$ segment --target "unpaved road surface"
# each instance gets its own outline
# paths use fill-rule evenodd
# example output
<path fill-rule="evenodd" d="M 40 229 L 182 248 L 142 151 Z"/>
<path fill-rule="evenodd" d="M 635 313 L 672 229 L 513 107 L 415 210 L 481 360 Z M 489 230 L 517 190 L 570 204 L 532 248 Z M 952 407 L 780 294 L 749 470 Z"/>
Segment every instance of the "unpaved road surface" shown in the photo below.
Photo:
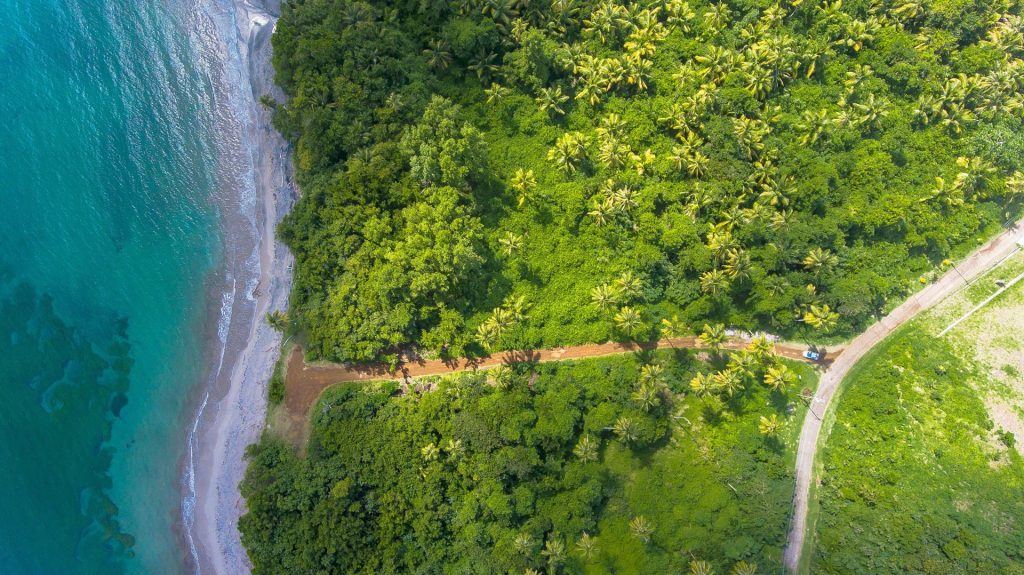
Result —
<path fill-rule="evenodd" d="M 465 371 L 494 368 L 504 364 L 519 362 L 541 362 L 580 359 L 665 348 L 703 348 L 696 337 L 666 339 L 649 343 L 626 343 L 614 342 L 520 352 L 508 352 L 498 355 L 470 360 L 423 360 L 406 362 L 393 372 L 384 364 L 363 364 L 305 363 L 301 348 L 295 347 L 289 356 L 286 374 L 286 407 L 291 423 L 302 426 L 312 405 L 325 388 L 338 383 L 373 380 L 401 380 L 406 378 L 450 374 Z M 792 359 L 804 360 L 802 354 L 806 347 L 783 344 L 775 344 L 776 354 Z M 724 349 L 743 349 L 750 341 L 732 338 L 723 345 Z M 841 350 L 827 352 L 821 363 L 826 366 Z"/>

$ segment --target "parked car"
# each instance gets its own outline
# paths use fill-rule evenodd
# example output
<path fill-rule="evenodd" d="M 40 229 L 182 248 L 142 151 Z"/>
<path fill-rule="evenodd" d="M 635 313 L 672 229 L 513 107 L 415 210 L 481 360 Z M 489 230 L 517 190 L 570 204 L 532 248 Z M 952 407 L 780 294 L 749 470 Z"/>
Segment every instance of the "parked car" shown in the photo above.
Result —
<path fill-rule="evenodd" d="M 822 353 L 809 349 L 803 352 L 803 357 L 812 361 L 820 361 L 822 357 Z"/>

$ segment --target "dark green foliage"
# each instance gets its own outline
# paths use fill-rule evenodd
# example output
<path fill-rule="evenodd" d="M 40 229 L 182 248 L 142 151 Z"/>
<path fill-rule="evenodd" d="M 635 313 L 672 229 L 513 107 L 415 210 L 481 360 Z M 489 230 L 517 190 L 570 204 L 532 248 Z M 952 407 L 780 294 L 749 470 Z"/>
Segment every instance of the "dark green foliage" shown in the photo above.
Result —
<path fill-rule="evenodd" d="M 785 405 L 791 399 L 754 382 L 723 406 L 722 402 L 683 396 L 692 375 L 703 367 L 686 352 L 672 352 L 654 358 L 665 370 L 647 385 L 658 385 L 654 403 L 638 403 L 641 374 L 636 358 L 624 356 L 570 363 L 539 364 L 532 373 L 524 364 L 502 374 L 467 374 L 440 381 L 433 391 L 393 397 L 393 384 L 378 388 L 346 385 L 330 389 L 314 410 L 313 434 L 305 460 L 268 437 L 250 452 L 250 465 L 243 489 L 250 510 L 239 525 L 256 574 L 303 573 L 494 573 L 522 573 L 526 567 L 545 568 L 544 542 L 563 541 L 568 554 L 556 573 L 635 574 L 684 572 L 693 556 L 704 558 L 723 571 L 740 559 L 759 564 L 764 574 L 779 566 L 793 487 L 787 455 L 778 442 L 758 435 L 758 418 Z M 642 515 L 653 528 L 649 544 L 636 539 L 628 523 Z M 583 532 L 597 538 L 596 552 L 587 560 L 575 547 Z M 624 440 L 616 423 L 626 417 L 635 424 L 635 438 Z M 794 365 L 811 386 L 812 370 Z M 579 445 L 591 440 L 593 459 Z"/>
<path fill-rule="evenodd" d="M 271 406 L 279 405 L 284 400 L 285 392 L 285 384 L 283 375 L 284 353 L 275 365 L 268 388 L 268 401 Z"/>
<path fill-rule="evenodd" d="M 553 346 L 622 337 L 655 338 L 660 319 L 674 316 L 693 329 L 710 320 L 808 338 L 817 328 L 850 335 L 916 286 L 918 278 L 948 256 L 957 256 L 1017 213 L 1024 179 L 1012 179 L 1024 152 L 1019 7 L 991 1 L 792 3 L 734 0 L 722 3 L 475 0 L 384 4 L 336 0 L 295 0 L 286 3 L 274 40 L 278 79 L 291 98 L 276 110 L 276 123 L 294 142 L 302 198 L 279 232 L 298 258 L 292 314 L 313 355 L 347 361 L 393 355 L 398 347 L 418 346 L 435 356 L 475 350 L 472 334 L 510 297 L 523 297 L 527 307 L 521 326 L 495 342 L 495 347 Z M 642 289 L 603 310 L 591 305 L 591 291 L 625 273 L 638 277 Z M 466 237 L 456 256 L 436 241 L 405 237 L 423 222 L 453 220 L 443 234 Z M 437 187 L 454 187 L 460 200 L 424 214 Z M 625 328 L 614 320 L 623 305 L 641 316 Z M 816 268 L 806 261 L 815 249 L 829 262 Z M 420 249 L 427 268 L 400 259 L 417 256 Z"/>
<path fill-rule="evenodd" d="M 821 509 L 811 572 L 829 574 L 890 573 L 894 574 L 1019 573 L 1024 566 L 1024 463 L 1014 447 L 993 426 L 985 407 L 971 383 L 983 380 L 985 372 L 966 365 L 938 339 L 910 327 L 880 346 L 852 378 L 836 414 L 837 422 L 823 453 L 824 468 L 819 492 Z"/>

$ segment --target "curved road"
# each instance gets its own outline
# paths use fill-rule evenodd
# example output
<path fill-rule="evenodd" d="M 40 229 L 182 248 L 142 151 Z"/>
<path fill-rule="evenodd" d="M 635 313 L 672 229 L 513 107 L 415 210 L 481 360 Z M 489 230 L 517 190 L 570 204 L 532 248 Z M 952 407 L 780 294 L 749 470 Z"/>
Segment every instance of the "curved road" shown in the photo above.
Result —
<path fill-rule="evenodd" d="M 784 556 L 785 567 L 792 573 L 797 572 L 805 542 L 810 488 L 813 473 L 813 466 L 822 427 L 822 421 L 843 378 L 866 353 L 901 325 L 964 286 L 971 280 L 992 268 L 1019 248 L 1016 242 L 1024 240 L 1017 228 L 1024 225 L 1024 218 L 973 253 L 936 281 L 911 297 L 856 338 L 837 356 L 822 376 L 801 430 L 796 461 L 796 488 L 794 498 L 794 514 Z"/>

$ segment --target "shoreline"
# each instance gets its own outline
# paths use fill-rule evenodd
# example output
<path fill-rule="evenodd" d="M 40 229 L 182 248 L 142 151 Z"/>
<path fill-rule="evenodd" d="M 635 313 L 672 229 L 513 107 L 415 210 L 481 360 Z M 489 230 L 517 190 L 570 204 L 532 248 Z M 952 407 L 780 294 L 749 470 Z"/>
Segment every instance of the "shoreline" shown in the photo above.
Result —
<path fill-rule="evenodd" d="M 198 7 L 215 21 L 217 48 L 228 51 L 217 79 L 228 96 L 215 104 L 225 110 L 230 131 L 221 157 L 226 198 L 219 198 L 224 213 L 225 263 L 209 293 L 210 316 L 218 319 L 208 348 L 206 384 L 199 386 L 186 428 L 187 440 L 181 477 L 180 539 L 184 563 L 192 573 L 231 575 L 250 573 L 251 566 L 240 540 L 237 522 L 246 509 L 238 489 L 246 471 L 245 450 L 264 430 L 267 406 L 267 385 L 280 352 L 281 336 L 262 320 L 269 311 L 285 309 L 291 290 L 292 255 L 275 237 L 274 229 L 295 201 L 296 193 L 291 176 L 291 155 L 288 145 L 270 124 L 272 114 L 261 106 L 258 98 L 265 93 L 283 101 L 283 94 L 273 81 L 270 40 L 279 10 L 279 0 L 215 0 Z"/>

